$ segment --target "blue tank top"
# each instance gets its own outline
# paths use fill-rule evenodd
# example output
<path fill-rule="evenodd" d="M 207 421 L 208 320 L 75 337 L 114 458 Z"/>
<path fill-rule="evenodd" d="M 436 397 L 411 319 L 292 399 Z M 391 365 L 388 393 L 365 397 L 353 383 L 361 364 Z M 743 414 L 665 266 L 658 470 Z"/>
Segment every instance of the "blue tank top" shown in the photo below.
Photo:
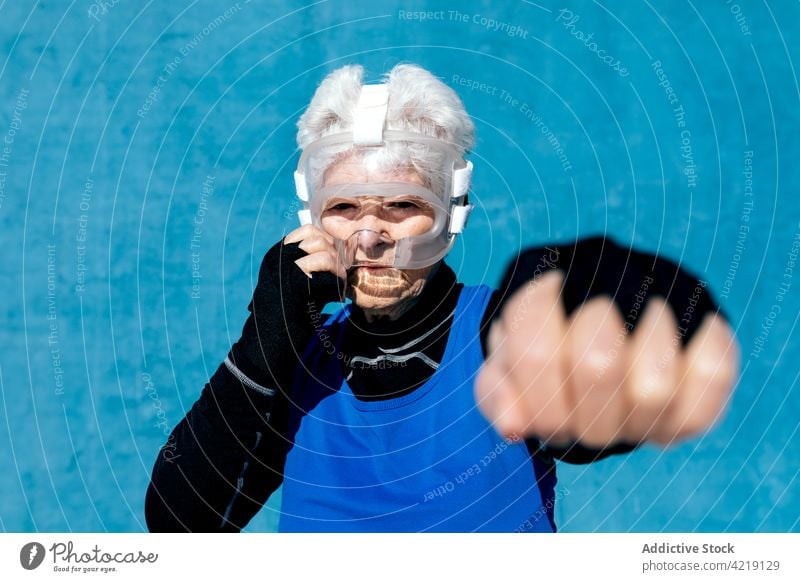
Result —
<path fill-rule="evenodd" d="M 294 382 L 288 427 L 289 449 L 286 459 L 279 530 L 287 532 L 470 532 L 553 531 L 554 468 L 533 457 L 525 442 L 513 443 L 501 437 L 479 412 L 474 397 L 473 382 L 484 360 L 479 337 L 479 325 L 493 290 L 484 285 L 462 288 L 442 361 L 429 380 L 409 394 L 382 401 L 357 400 L 343 376 L 342 355 L 338 348 L 349 313 L 349 305 L 334 313 L 319 330 L 303 356 L 307 367 L 299 372 Z"/>

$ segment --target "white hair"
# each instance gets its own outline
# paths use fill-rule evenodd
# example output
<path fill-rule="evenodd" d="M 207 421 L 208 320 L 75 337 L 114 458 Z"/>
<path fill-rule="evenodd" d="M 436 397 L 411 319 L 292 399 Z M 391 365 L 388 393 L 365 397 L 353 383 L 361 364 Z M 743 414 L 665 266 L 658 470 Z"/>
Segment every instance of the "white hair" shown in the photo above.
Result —
<path fill-rule="evenodd" d="M 474 125 L 456 92 L 424 68 L 411 64 L 399 64 L 384 75 L 383 82 L 388 84 L 389 96 L 385 130 L 402 130 L 436 138 L 449 144 L 461 158 L 474 147 Z M 333 71 L 321 82 L 308 107 L 298 121 L 297 143 L 302 150 L 323 136 L 352 131 L 365 70 L 359 65 L 348 65 Z M 442 155 L 434 149 L 407 142 L 394 143 L 369 154 L 371 164 L 389 171 L 408 166 L 418 172 L 435 192 L 442 184 Z M 314 183 L 321 183 L 324 170 L 337 160 L 352 154 L 353 148 L 349 147 L 321 163 L 314 170 Z"/>

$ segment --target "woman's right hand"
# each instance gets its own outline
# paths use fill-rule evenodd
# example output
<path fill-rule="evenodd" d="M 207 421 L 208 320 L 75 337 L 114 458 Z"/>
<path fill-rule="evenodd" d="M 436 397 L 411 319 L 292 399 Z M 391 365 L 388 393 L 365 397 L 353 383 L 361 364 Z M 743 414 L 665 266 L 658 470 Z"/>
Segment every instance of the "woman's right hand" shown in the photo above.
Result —
<path fill-rule="evenodd" d="M 299 248 L 309 254 L 295 261 L 295 263 L 309 278 L 313 279 L 313 272 L 328 272 L 333 274 L 345 281 L 347 280 L 347 273 L 338 257 L 333 238 L 315 225 L 304 225 L 289 233 L 284 239 L 284 244 L 299 243 Z"/>
<path fill-rule="evenodd" d="M 295 230 L 272 246 L 263 257 L 259 272 L 258 281 L 248 308 L 251 313 L 244 325 L 241 338 L 232 347 L 232 355 L 236 364 L 245 375 L 267 386 L 289 387 L 293 377 L 295 364 L 299 351 L 307 344 L 319 322 L 319 315 L 327 303 L 344 301 L 346 272 L 339 265 L 332 238 L 318 228 L 308 225 Z"/>

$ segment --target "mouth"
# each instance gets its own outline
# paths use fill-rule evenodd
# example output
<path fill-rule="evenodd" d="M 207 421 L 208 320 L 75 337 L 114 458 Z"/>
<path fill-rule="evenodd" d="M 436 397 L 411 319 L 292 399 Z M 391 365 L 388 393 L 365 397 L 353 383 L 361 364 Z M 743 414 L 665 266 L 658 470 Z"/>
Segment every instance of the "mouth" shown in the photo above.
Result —
<path fill-rule="evenodd" d="M 374 275 L 386 273 L 387 274 L 394 270 L 394 269 L 390 267 L 377 265 L 375 266 L 362 265 L 355 268 L 358 269 L 362 269 L 367 272 Z"/>
<path fill-rule="evenodd" d="M 394 268 L 383 265 L 358 265 L 348 270 L 348 280 L 351 285 L 378 284 L 382 285 L 398 277 L 398 270 Z"/>

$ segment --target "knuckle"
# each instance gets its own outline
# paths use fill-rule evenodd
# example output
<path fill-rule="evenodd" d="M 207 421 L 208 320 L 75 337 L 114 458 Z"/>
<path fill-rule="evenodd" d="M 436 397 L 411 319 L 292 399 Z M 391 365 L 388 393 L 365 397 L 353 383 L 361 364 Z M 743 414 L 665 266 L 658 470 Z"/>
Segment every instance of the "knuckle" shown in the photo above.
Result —
<path fill-rule="evenodd" d="M 586 377 L 593 378 L 601 376 L 614 364 L 615 360 L 611 351 L 598 346 L 591 346 L 585 350 L 582 354 L 573 354 L 572 357 L 574 373 L 582 377 Z"/>
<path fill-rule="evenodd" d="M 312 232 L 314 227 L 311 225 L 304 225 L 294 230 L 291 234 L 297 236 L 301 236 L 305 237 Z"/>
<path fill-rule="evenodd" d="M 512 361 L 517 362 L 526 368 L 525 373 L 527 377 L 531 371 L 543 370 L 557 363 L 558 349 L 557 343 L 547 338 L 532 338 L 527 340 L 517 340 L 512 342 L 510 347 L 513 357 Z"/>
<path fill-rule="evenodd" d="M 646 408 L 660 408 L 670 400 L 675 392 L 675 387 L 670 379 L 654 371 L 650 371 L 646 373 L 638 375 L 632 390 L 632 396 L 635 403 Z"/>
<path fill-rule="evenodd" d="M 733 375 L 730 371 L 728 366 L 718 360 L 705 357 L 699 357 L 693 361 L 688 374 L 692 383 L 703 389 L 716 387 L 720 385 L 726 385 L 733 380 Z"/>

